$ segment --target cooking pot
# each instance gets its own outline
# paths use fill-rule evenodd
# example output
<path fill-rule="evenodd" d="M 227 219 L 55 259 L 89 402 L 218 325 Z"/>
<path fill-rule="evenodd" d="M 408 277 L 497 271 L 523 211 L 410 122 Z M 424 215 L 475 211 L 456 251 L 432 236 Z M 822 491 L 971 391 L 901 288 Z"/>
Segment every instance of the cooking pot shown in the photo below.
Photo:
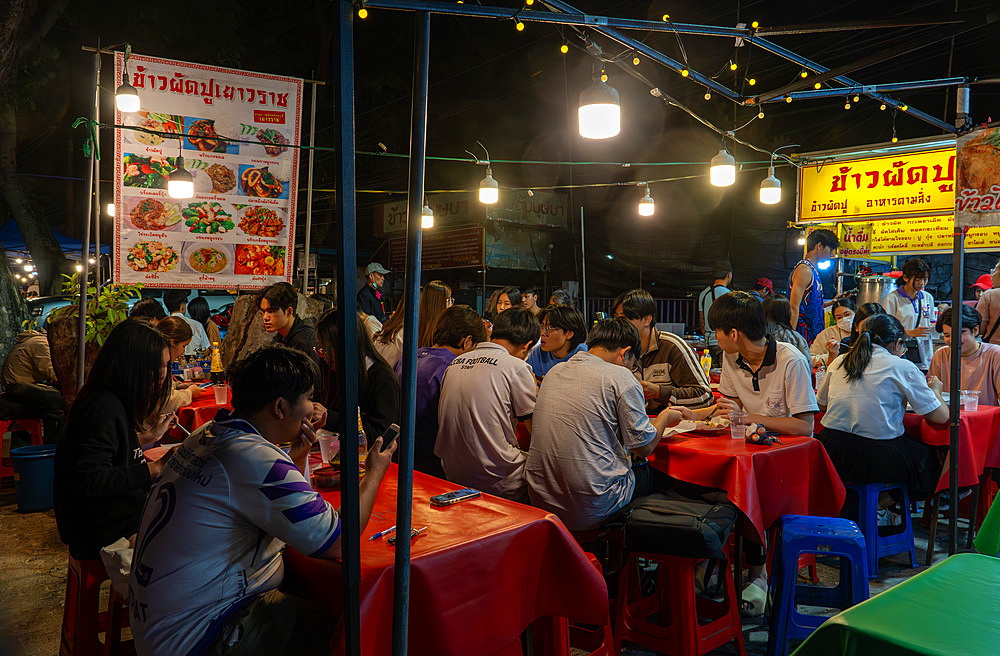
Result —
<path fill-rule="evenodd" d="M 856 302 L 859 307 L 865 303 L 878 303 L 884 305 L 885 298 L 893 291 L 897 288 L 896 279 L 892 277 L 880 275 L 873 275 L 871 276 L 865 276 L 858 279 L 857 294 Z"/>

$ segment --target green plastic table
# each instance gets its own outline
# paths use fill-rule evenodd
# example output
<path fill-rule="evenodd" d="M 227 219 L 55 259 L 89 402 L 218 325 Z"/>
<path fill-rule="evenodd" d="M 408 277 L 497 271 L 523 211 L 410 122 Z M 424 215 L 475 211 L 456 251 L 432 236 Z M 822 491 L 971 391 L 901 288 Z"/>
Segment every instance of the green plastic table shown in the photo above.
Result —
<path fill-rule="evenodd" d="M 1000 559 L 977 554 L 957 554 L 904 582 L 827 620 L 794 652 L 792 656 L 911 656 L 915 655 L 958 656 L 992 655 L 1000 653 Z"/>

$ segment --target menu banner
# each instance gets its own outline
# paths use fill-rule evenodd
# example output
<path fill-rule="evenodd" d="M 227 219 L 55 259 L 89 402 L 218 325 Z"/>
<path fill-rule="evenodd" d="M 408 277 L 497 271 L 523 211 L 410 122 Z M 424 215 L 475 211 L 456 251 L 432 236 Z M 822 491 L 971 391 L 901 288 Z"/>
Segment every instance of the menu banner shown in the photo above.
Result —
<path fill-rule="evenodd" d="M 424 230 L 421 239 L 421 270 L 435 270 L 474 267 L 481 267 L 483 250 L 484 230 L 478 226 L 451 230 Z M 406 237 L 389 239 L 389 268 L 394 271 L 403 271 L 406 265 Z"/>
<path fill-rule="evenodd" d="M 955 219 L 958 226 L 972 227 L 985 226 L 1000 226 L 1000 128 L 975 130 L 957 139 L 958 176 L 955 203 Z"/>
<path fill-rule="evenodd" d="M 116 129 L 115 134 L 115 250 L 114 279 L 116 283 L 141 283 L 150 288 L 259 289 L 274 283 L 291 280 L 297 199 L 299 151 L 291 146 L 299 143 L 303 80 L 208 66 L 132 54 L 127 65 L 131 83 L 139 93 L 142 110 L 134 114 L 116 113 L 116 123 L 149 130 Z M 184 157 L 184 167 L 194 175 L 194 198 L 174 199 L 167 195 L 167 179 L 176 168 L 178 154 Z M 116 53 L 116 86 L 122 82 L 124 53 Z"/>
<path fill-rule="evenodd" d="M 838 230 L 841 246 L 838 252 L 839 257 L 861 258 L 912 253 L 952 252 L 954 244 L 955 223 L 953 216 L 931 216 L 927 217 L 910 217 L 861 222 L 849 222 L 812 226 Z M 966 251 L 1000 251 L 1000 226 L 981 226 L 968 229 L 965 239 Z M 860 240 L 862 244 L 867 236 L 869 246 L 867 255 L 863 248 L 857 249 Z M 854 239 L 845 243 L 845 235 L 851 235 Z"/>

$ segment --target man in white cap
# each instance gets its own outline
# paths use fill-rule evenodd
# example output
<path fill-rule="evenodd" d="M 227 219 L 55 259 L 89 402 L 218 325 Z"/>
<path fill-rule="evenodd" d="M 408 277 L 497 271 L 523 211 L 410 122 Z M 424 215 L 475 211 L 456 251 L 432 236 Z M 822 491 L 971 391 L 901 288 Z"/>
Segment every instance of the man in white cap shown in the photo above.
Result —
<path fill-rule="evenodd" d="M 384 276 L 390 272 L 379 263 L 373 262 L 366 267 L 366 283 L 357 294 L 357 301 L 358 309 L 365 313 L 374 317 L 381 323 L 386 322 L 387 314 L 383 295 L 379 290 L 384 281 Z"/>

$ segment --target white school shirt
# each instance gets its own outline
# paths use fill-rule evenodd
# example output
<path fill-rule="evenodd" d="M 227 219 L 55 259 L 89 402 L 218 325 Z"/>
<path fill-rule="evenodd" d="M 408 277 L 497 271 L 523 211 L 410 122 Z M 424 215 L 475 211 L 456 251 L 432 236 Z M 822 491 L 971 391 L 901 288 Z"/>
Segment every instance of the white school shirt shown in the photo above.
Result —
<path fill-rule="evenodd" d="M 724 353 L 719 388 L 720 393 L 730 398 L 738 398 L 748 413 L 772 417 L 785 417 L 803 413 L 814 413 L 819 411 L 811 379 L 811 363 L 794 345 L 769 339 L 767 343 L 764 359 L 755 374 L 739 354 Z"/>
<path fill-rule="evenodd" d="M 931 294 L 921 289 L 919 297 L 920 318 L 917 317 L 917 309 L 909 299 L 901 295 L 901 287 L 888 294 L 883 304 L 888 314 L 897 318 L 907 331 L 919 327 L 926 327 L 930 329 L 926 337 L 916 338 L 921 361 L 918 367 L 925 371 L 929 368 L 934 351 L 932 337 L 935 333 L 935 328 L 931 318 L 935 308 L 935 302 Z"/>

